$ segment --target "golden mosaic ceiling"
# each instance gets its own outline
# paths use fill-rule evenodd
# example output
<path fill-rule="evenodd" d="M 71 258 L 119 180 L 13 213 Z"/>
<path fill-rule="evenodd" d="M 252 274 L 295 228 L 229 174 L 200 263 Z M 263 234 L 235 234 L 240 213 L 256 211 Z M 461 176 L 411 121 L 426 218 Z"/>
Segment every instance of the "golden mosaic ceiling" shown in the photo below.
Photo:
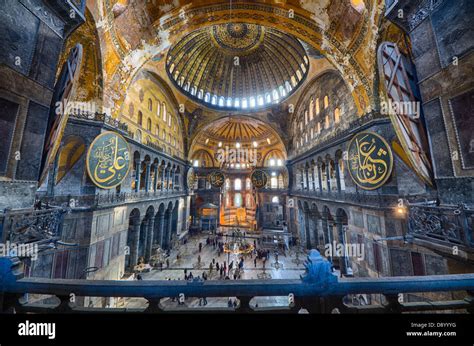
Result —
<path fill-rule="evenodd" d="M 261 121 L 248 117 L 225 117 L 215 121 L 206 127 L 205 131 L 201 131 L 201 134 L 197 141 L 203 144 L 209 144 L 209 141 L 215 142 L 230 143 L 239 142 L 243 144 L 250 144 L 255 141 L 262 145 L 273 144 L 279 140 L 270 126 Z"/>
<path fill-rule="evenodd" d="M 167 58 L 167 70 L 170 78 L 182 92 L 196 101 L 210 107 L 223 110 L 236 109 L 260 109 L 283 100 L 296 90 L 303 81 L 309 69 L 309 60 L 303 47 L 297 39 L 280 31 L 255 24 L 233 22 L 225 24 L 219 24 L 193 31 L 175 44 L 169 51 Z"/>

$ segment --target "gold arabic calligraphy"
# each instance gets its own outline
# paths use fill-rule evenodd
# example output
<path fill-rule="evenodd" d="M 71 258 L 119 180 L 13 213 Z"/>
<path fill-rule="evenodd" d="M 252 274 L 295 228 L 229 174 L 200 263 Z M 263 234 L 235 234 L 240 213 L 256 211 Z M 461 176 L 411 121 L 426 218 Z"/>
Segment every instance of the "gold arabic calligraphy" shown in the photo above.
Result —
<path fill-rule="evenodd" d="M 120 143 L 121 138 L 114 134 L 104 134 L 100 137 L 93 144 L 88 159 L 90 168 L 89 173 L 95 184 L 103 188 L 110 188 L 120 183 L 127 174 L 130 162 L 128 147 L 124 141 L 124 143 Z"/>
<path fill-rule="evenodd" d="M 355 181 L 362 187 L 367 187 L 376 188 L 382 185 L 386 180 L 391 172 L 392 164 L 390 149 L 385 144 L 383 140 L 377 140 L 376 136 L 372 134 L 366 134 L 362 137 L 356 136 L 350 148 L 350 172 Z"/>

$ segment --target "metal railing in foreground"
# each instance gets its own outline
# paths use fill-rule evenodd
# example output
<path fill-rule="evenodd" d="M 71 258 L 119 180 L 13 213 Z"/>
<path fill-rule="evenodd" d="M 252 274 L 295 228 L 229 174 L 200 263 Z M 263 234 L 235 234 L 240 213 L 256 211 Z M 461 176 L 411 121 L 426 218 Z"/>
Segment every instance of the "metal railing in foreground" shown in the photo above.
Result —
<path fill-rule="evenodd" d="M 128 312 L 132 310 L 112 308 L 91 308 L 75 307 L 70 304 L 71 295 L 79 297 L 142 297 L 148 301 L 148 307 L 134 312 L 226 312 L 297 312 L 302 308 L 315 313 L 329 313 L 337 310 L 343 313 L 395 313 L 420 311 L 456 310 L 461 309 L 471 313 L 474 312 L 474 274 L 408 277 L 360 278 L 339 278 L 332 273 L 330 263 L 320 255 L 317 250 L 311 250 L 305 263 L 306 271 L 299 279 L 287 280 L 276 280 L 173 281 L 151 280 L 129 281 L 22 278 L 21 262 L 17 259 L 0 257 L 0 278 L 1 312 L 67 312 L 71 313 L 90 312 Z M 160 302 L 163 298 L 181 296 L 189 297 L 236 297 L 239 302 L 236 308 L 195 308 L 179 305 L 175 308 L 164 307 Z M 435 292 L 452 292 L 455 291 L 466 291 L 466 299 L 435 302 L 399 303 L 399 294 L 404 293 Z M 344 304 L 344 297 L 353 294 L 382 294 L 387 302 L 383 305 L 351 306 Z M 51 295 L 58 297 L 61 302 L 56 306 L 20 305 L 19 300 L 25 293 Z M 260 308 L 250 305 L 253 297 L 277 297 L 279 296 L 289 296 L 288 305 L 264 308 Z"/>

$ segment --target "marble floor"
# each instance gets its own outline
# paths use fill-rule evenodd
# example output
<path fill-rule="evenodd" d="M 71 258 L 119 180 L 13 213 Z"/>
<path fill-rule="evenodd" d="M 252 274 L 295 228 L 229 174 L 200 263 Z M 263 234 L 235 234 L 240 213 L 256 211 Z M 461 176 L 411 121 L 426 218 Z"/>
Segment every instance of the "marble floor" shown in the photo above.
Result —
<path fill-rule="evenodd" d="M 238 255 L 224 253 L 218 256 L 218 250 L 211 245 L 206 245 L 207 234 L 189 238 L 186 245 L 180 245 L 179 249 L 172 250 L 169 258 L 169 267 L 164 266 L 162 270 L 154 269 L 149 272 L 144 272 L 140 274 L 143 280 L 184 280 L 184 272 L 186 268 L 188 274 L 192 272 L 194 277 L 201 276 L 205 271 L 208 276 L 208 280 L 223 280 L 214 267 L 211 272 L 208 265 L 214 260 L 221 265 L 226 261 L 227 265 L 233 261 L 233 268 L 237 266 L 239 259 Z M 240 280 L 261 279 L 298 279 L 304 272 L 304 262 L 306 254 L 294 248 L 285 253 L 279 252 L 277 264 L 274 252 L 270 251 L 270 256 L 263 269 L 263 260 L 258 259 L 255 266 L 254 260 L 255 256 L 248 256 L 244 258 L 244 265 Z M 287 304 L 288 297 L 257 297 L 252 300 L 251 305 L 258 304 L 258 307 L 280 306 Z M 146 306 L 146 300 L 142 298 L 126 298 L 120 306 L 127 308 L 141 308 Z M 206 308 L 228 308 L 228 298 L 208 298 Z M 167 307 L 174 307 L 178 306 L 177 302 L 170 298 L 162 299 L 161 304 Z M 186 301 L 186 307 L 199 307 L 199 299 L 190 297 Z M 202 264 L 198 265 L 198 255 L 200 255 Z M 199 253 L 199 243 L 202 243 L 202 249 Z M 179 252 L 180 260 L 176 259 Z M 220 240 L 225 242 L 225 236 Z M 253 244 L 253 238 L 248 241 Z M 233 275 L 229 276 L 233 281 Z"/>

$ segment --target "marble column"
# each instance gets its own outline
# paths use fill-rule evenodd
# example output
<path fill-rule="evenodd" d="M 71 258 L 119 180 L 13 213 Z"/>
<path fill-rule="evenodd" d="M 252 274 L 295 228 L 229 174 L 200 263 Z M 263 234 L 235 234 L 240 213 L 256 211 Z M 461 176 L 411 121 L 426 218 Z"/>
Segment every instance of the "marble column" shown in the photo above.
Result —
<path fill-rule="evenodd" d="M 310 228 L 309 211 L 305 211 L 304 214 L 305 227 L 306 243 L 306 247 L 307 249 L 311 249 L 311 245 Z"/>
<path fill-rule="evenodd" d="M 128 236 L 132 237 L 132 241 L 130 242 L 131 246 L 129 250 L 130 250 L 130 254 L 129 261 L 130 267 L 133 271 L 133 267 L 138 263 L 138 257 L 140 229 L 140 223 L 139 219 L 135 219 L 137 220 L 133 220 L 132 224 L 130 225 L 129 232 Z"/>
<path fill-rule="evenodd" d="M 334 161 L 335 165 L 335 171 L 336 177 L 337 191 L 340 192 L 341 192 L 340 172 L 339 169 L 339 162 L 337 159 Z"/>
<path fill-rule="evenodd" d="M 335 222 L 338 235 L 338 237 L 339 243 L 345 245 L 344 237 L 344 235 L 343 222 L 341 217 L 336 217 L 336 221 Z M 347 270 L 346 261 L 347 261 L 346 256 L 343 255 L 339 260 L 341 274 L 347 274 Z M 345 246 L 344 245 L 344 248 L 345 250 Z"/>
<path fill-rule="evenodd" d="M 166 168 L 163 164 L 162 168 L 161 181 L 161 191 L 164 191 L 165 180 Z"/>
<path fill-rule="evenodd" d="M 165 231 L 165 217 L 164 213 L 160 213 L 159 215 L 158 213 L 158 230 L 157 243 L 159 243 L 160 247 L 163 248 L 164 235 Z"/>
<path fill-rule="evenodd" d="M 140 229 L 144 232 L 144 236 L 139 238 L 143 238 L 142 250 L 141 254 L 145 259 L 147 246 L 148 235 L 149 223 L 149 219 L 145 219 L 143 222 L 142 228 Z"/>
<path fill-rule="evenodd" d="M 331 180 L 330 173 L 330 163 L 328 162 L 326 162 L 326 175 L 327 187 L 327 191 L 329 192 L 331 191 L 331 187 L 330 178 Z"/>
<path fill-rule="evenodd" d="M 319 191 L 322 192 L 322 178 L 321 169 L 320 165 L 317 165 L 318 175 L 318 181 L 319 187 Z"/>
<path fill-rule="evenodd" d="M 147 239 L 145 251 L 145 262 L 149 262 L 150 258 L 152 255 L 153 242 L 154 234 L 154 224 L 155 220 L 152 214 L 149 218 L 148 224 L 147 235 Z"/>
<path fill-rule="evenodd" d="M 153 165 L 154 176 L 153 187 L 153 191 L 155 191 L 157 190 L 158 174 L 159 174 L 158 167 L 160 167 L 156 164 Z"/>
<path fill-rule="evenodd" d="M 136 161 L 135 159 L 135 192 L 138 192 L 140 188 L 140 184 L 141 168 L 141 162 L 138 158 Z"/>
<path fill-rule="evenodd" d="M 150 176 L 150 166 L 151 168 L 150 162 L 145 162 L 145 191 L 149 192 Z"/>

